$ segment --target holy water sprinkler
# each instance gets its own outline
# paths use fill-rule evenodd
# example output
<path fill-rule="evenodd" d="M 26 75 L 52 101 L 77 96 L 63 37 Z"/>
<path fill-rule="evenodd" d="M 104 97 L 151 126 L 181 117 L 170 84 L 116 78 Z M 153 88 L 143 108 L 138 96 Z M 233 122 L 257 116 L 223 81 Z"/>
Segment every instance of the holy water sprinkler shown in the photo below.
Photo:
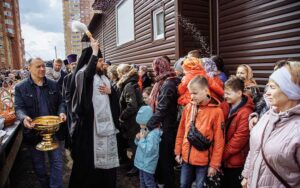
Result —
<path fill-rule="evenodd" d="M 79 21 L 75 20 L 74 19 L 71 23 L 71 27 L 73 32 L 81 32 L 86 34 L 90 39 L 95 40 L 85 24 Z"/>

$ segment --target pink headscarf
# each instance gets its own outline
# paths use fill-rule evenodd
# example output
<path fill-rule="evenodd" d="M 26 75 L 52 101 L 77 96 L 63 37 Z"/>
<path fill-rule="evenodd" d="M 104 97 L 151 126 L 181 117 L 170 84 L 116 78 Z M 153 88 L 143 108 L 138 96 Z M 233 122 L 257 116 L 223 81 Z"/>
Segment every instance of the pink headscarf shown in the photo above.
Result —
<path fill-rule="evenodd" d="M 158 57 L 153 61 L 152 66 L 154 71 L 155 77 L 155 82 L 154 86 L 150 95 L 150 100 L 149 104 L 152 108 L 154 112 L 157 104 L 157 98 L 159 94 L 159 91 L 165 80 L 169 78 L 174 77 L 176 76 L 175 71 L 171 69 L 170 64 L 164 57 Z"/>

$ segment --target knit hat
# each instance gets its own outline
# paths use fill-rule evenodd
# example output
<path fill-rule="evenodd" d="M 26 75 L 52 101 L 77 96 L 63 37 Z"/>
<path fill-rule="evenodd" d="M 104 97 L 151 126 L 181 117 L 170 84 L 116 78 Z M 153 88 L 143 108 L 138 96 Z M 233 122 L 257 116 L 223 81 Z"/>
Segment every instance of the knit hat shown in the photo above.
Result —
<path fill-rule="evenodd" d="M 64 62 L 63 63 L 66 65 L 70 64 L 69 63 L 67 59 L 66 59 L 62 61 Z"/>
<path fill-rule="evenodd" d="M 141 125 L 146 125 L 152 116 L 153 114 L 152 108 L 149 106 L 142 106 L 139 110 L 136 117 L 136 122 Z"/>
<path fill-rule="evenodd" d="M 182 65 L 185 58 L 183 57 L 181 58 L 180 58 L 175 62 L 174 66 L 174 70 L 176 71 L 183 72 Z"/>
<path fill-rule="evenodd" d="M 204 68 L 203 68 L 201 59 L 196 58 L 192 57 L 187 58 L 185 59 L 183 65 L 182 63 L 182 67 L 184 71 L 199 70 L 204 70 Z"/>

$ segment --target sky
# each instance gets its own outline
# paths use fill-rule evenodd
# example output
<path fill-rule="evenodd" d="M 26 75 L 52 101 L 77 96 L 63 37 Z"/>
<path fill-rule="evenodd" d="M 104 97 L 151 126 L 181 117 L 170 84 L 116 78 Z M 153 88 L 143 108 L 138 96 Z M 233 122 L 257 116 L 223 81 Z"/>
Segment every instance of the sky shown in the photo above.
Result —
<path fill-rule="evenodd" d="M 40 57 L 44 60 L 50 60 L 55 58 L 55 51 L 54 49 L 56 46 L 58 59 L 59 58 L 65 59 L 64 40 L 64 33 L 62 5 L 62 0 L 19 0 L 20 11 L 21 23 L 22 36 L 25 42 L 25 50 L 26 60 L 31 57 Z"/>

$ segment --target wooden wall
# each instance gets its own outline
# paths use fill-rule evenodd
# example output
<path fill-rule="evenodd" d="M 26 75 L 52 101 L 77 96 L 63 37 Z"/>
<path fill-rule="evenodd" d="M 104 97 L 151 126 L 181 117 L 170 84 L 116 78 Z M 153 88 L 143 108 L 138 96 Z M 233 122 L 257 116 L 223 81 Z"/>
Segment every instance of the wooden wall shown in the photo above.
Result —
<path fill-rule="evenodd" d="M 146 64 L 150 65 L 154 58 L 163 55 L 168 55 L 173 61 L 179 57 L 186 55 L 188 51 L 201 48 L 201 44 L 195 36 L 198 30 L 206 39 L 208 43 L 223 57 L 226 67 L 231 74 L 235 74 L 236 67 L 240 64 L 248 64 L 254 69 L 254 76 L 261 86 L 265 85 L 276 61 L 289 58 L 300 59 L 300 1 L 296 0 L 265 0 L 261 1 L 245 0 L 165 0 L 139 1 L 135 0 L 135 40 L 129 44 L 118 47 L 116 45 L 116 31 L 115 6 L 111 6 L 109 10 L 104 12 L 99 20 L 93 33 L 97 35 L 102 44 L 102 50 L 106 58 L 117 63 L 123 63 Z M 165 40 L 159 41 L 153 41 L 152 36 L 152 11 L 163 6 L 165 11 Z M 187 25 L 181 23 L 183 18 L 189 21 Z M 192 24 L 196 33 L 189 29 Z"/>
<path fill-rule="evenodd" d="M 209 0 L 178 0 L 178 11 L 181 18 L 179 18 L 178 22 L 180 32 L 179 33 L 179 40 L 180 56 L 186 55 L 189 51 L 197 49 L 202 49 L 201 40 L 200 42 L 199 37 L 203 36 L 209 48 L 209 41 L 210 43 L 209 34 L 210 28 L 209 5 Z"/>
<path fill-rule="evenodd" d="M 102 15 L 99 19 L 98 24 L 92 33 L 102 42 L 101 49 L 106 59 L 108 59 L 114 63 L 144 64 L 150 65 L 155 58 L 166 54 L 174 63 L 175 59 L 175 0 L 153 1 L 139 1 L 135 0 L 134 7 L 135 10 L 134 14 L 135 22 L 135 40 L 121 46 L 116 46 L 116 18 L 115 5 L 113 5 L 106 11 Z M 158 41 L 153 41 L 152 24 L 152 12 L 160 7 L 164 7 L 165 31 L 165 39 Z"/>
<path fill-rule="evenodd" d="M 265 85 L 269 76 L 272 72 L 274 64 L 278 60 L 290 58 L 299 59 L 300 55 L 300 0 L 267 0 L 261 1 L 239 0 L 219 0 L 219 50 L 220 54 L 224 59 L 227 69 L 234 74 L 237 66 L 240 64 L 247 64 L 251 66 L 254 71 L 254 76 L 261 86 Z"/>

